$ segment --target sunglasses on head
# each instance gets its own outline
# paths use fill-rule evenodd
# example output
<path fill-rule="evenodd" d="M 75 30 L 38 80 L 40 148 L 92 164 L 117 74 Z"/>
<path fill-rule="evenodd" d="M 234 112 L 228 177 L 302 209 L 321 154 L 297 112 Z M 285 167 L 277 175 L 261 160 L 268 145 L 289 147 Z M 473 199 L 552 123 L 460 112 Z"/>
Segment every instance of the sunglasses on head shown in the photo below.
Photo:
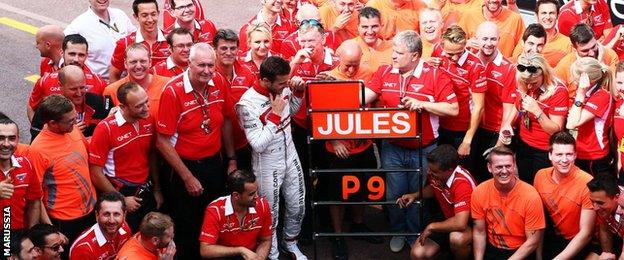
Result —
<path fill-rule="evenodd" d="M 523 72 L 527 71 L 532 74 L 537 73 L 539 69 L 541 69 L 540 67 L 532 66 L 527 66 L 520 64 L 517 65 L 517 69 L 519 72 Z"/>
<path fill-rule="evenodd" d="M 319 20 L 315 19 L 306 19 L 301 21 L 300 26 L 308 24 L 312 26 L 320 26 L 318 27 L 323 28 L 323 26 Z"/>

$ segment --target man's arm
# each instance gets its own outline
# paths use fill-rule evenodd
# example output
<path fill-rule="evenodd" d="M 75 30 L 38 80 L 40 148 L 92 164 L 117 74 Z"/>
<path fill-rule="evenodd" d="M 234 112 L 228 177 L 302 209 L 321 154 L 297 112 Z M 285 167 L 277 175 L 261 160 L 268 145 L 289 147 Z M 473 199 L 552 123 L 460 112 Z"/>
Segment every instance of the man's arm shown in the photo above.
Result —
<path fill-rule="evenodd" d="M 579 223 L 580 229 L 578 233 L 574 237 L 568 244 L 566 247 L 555 259 L 571 259 L 575 257 L 586 245 L 586 244 L 590 242 L 593 231 L 595 220 L 596 215 L 594 209 L 582 209 Z"/>
<path fill-rule="evenodd" d="M 226 117 L 222 126 L 222 138 L 224 149 L 226 153 L 228 164 L 227 172 L 228 174 L 237 169 L 237 162 L 235 158 L 234 160 L 235 154 L 234 139 L 233 134 L 233 130 L 231 119 Z"/>
<path fill-rule="evenodd" d="M 613 237 L 606 224 L 603 223 L 599 225 L 599 235 L 598 233 L 600 245 L 603 252 L 614 252 L 613 249 Z"/>
<path fill-rule="evenodd" d="M 156 151 L 152 148 L 154 148 L 153 145 L 149 156 L 149 164 L 150 170 L 149 170 L 153 187 L 153 194 L 157 205 L 156 209 L 157 208 L 158 210 L 164 201 L 164 199 L 162 193 L 162 188 L 160 184 L 160 180 L 158 162 Z"/>
<path fill-rule="evenodd" d="M 263 152 L 275 137 L 282 117 L 274 111 L 269 113 L 267 123 L 263 124 L 257 112 L 248 104 L 240 103 L 236 105 L 236 111 L 238 118 L 248 140 L 250 145 L 255 152 Z"/>
<path fill-rule="evenodd" d="M 90 175 L 92 182 L 96 189 L 102 192 L 111 192 L 115 191 L 115 189 L 108 179 L 105 176 L 103 172 L 103 168 L 100 166 L 95 165 L 91 164 L 89 168 L 90 170 Z"/>
<path fill-rule="evenodd" d="M 469 156 L 470 152 L 471 143 L 473 139 L 475 133 L 478 128 L 482 118 L 484 110 L 484 101 L 485 93 L 478 93 L 472 92 L 472 99 L 474 106 L 472 112 L 471 110 L 471 115 L 469 128 L 466 133 L 464 137 L 462 142 L 459 147 L 458 152 L 460 156 Z"/>
<path fill-rule="evenodd" d="M 473 251 L 475 260 L 481 260 L 483 259 L 486 247 L 487 240 L 487 236 L 485 228 L 485 221 L 484 219 L 480 219 L 478 220 L 474 220 L 473 233 Z"/>
<path fill-rule="evenodd" d="M 257 255 L 259 259 L 267 259 L 270 251 L 272 241 L 272 237 L 270 236 L 266 236 L 268 237 L 260 237 L 258 241 L 258 245 L 255 252 Z"/>
<path fill-rule="evenodd" d="M 167 162 L 179 176 L 184 182 L 188 192 L 192 196 L 199 196 L 203 192 L 203 188 L 200 182 L 194 177 L 189 169 L 185 166 L 174 147 L 169 141 L 171 136 L 157 133 L 157 137 L 156 146 L 159 151 Z"/>
<path fill-rule="evenodd" d="M 470 211 L 466 210 L 455 214 L 453 217 L 449 218 L 444 221 L 440 222 L 434 222 L 429 224 L 427 228 L 434 232 L 443 232 L 464 231 L 468 227 L 468 223 L 470 218 Z"/>
<path fill-rule="evenodd" d="M 33 226 L 39 222 L 41 214 L 41 207 L 42 207 L 40 198 L 35 200 L 27 200 L 25 210 L 26 221 L 25 226 L 29 228 Z"/>
<path fill-rule="evenodd" d="M 537 230 L 525 231 L 526 240 L 516 251 L 509 259 L 525 259 L 534 252 L 542 241 L 543 229 Z"/>
<path fill-rule="evenodd" d="M 211 245 L 204 242 L 200 242 L 200 253 L 202 258 L 218 258 L 240 256 L 248 256 L 242 258 L 249 259 L 248 257 L 256 256 L 254 257 L 257 258 L 257 254 L 250 250 L 245 247 L 230 247 L 219 245 Z M 269 241 L 269 248 L 270 246 L 270 239 Z"/>
<path fill-rule="evenodd" d="M 456 102 L 451 103 L 443 102 L 424 102 L 423 107 L 425 110 L 433 114 L 440 116 L 457 116 L 459 111 L 458 103 Z"/>

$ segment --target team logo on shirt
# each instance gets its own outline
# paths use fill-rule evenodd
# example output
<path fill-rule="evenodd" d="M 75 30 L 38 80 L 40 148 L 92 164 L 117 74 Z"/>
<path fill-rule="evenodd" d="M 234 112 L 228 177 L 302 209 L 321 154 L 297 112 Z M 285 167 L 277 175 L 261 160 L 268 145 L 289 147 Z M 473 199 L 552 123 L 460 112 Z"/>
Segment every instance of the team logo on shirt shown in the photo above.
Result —
<path fill-rule="evenodd" d="M 383 87 L 390 88 L 396 88 L 397 83 L 396 85 L 396 83 L 388 82 L 384 82 L 383 85 Z"/>
<path fill-rule="evenodd" d="M 459 68 L 457 68 L 457 71 L 460 76 L 463 76 L 467 74 L 468 72 L 469 71 Z"/>
<path fill-rule="evenodd" d="M 27 174 L 25 173 L 20 173 L 22 174 L 18 174 L 15 176 L 16 178 L 20 183 L 24 181 Z"/>
<path fill-rule="evenodd" d="M 215 97 L 218 97 L 220 92 L 220 90 L 216 90 L 216 91 L 211 92 L 211 95 Z"/>
<path fill-rule="evenodd" d="M 148 132 L 152 132 L 152 124 L 148 124 L 150 125 L 145 125 L 143 126 L 145 131 Z"/>
<path fill-rule="evenodd" d="M 281 38 L 285 38 L 288 34 L 289 32 L 288 31 L 284 31 L 280 30 L 281 31 L 277 31 L 277 33 L 280 37 Z"/>
<path fill-rule="evenodd" d="M 502 73 L 496 71 L 492 71 L 492 73 L 491 73 L 493 77 L 497 79 L 501 77 L 502 75 Z"/>
<path fill-rule="evenodd" d="M 413 92 L 417 92 L 425 86 L 421 84 L 410 84 L 410 88 L 411 88 Z"/>

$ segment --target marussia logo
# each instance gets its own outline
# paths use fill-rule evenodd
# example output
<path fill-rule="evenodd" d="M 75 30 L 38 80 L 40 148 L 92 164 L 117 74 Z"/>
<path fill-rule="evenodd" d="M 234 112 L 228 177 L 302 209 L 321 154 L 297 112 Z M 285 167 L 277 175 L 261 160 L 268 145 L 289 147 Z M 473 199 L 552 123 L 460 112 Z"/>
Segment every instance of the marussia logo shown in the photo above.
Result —
<path fill-rule="evenodd" d="M 494 78 L 498 78 L 502 76 L 502 73 L 496 71 L 492 71 L 492 75 Z"/>

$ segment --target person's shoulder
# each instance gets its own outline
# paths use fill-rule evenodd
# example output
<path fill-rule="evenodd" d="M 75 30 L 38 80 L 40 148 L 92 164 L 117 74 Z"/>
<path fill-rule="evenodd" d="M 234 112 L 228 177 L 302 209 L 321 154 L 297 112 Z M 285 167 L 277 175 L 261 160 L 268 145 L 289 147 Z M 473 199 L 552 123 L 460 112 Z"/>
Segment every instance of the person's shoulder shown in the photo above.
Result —
<path fill-rule="evenodd" d="M 548 168 L 539 169 L 535 175 L 533 185 L 537 190 L 543 185 L 548 183 L 548 178 L 550 178 L 550 174 L 553 170 L 553 167 L 546 167 Z M 567 96 L 567 91 L 566 94 Z"/>
<path fill-rule="evenodd" d="M 109 15 L 114 16 L 120 18 L 122 18 L 129 19 L 128 15 L 122 10 L 117 8 L 110 7 L 108 8 L 109 14 Z"/>
<path fill-rule="evenodd" d="M 539 194 L 536 188 L 530 184 L 521 180 L 518 179 L 518 193 L 517 193 L 520 197 L 525 198 L 528 200 L 535 198 L 540 198 Z"/>

